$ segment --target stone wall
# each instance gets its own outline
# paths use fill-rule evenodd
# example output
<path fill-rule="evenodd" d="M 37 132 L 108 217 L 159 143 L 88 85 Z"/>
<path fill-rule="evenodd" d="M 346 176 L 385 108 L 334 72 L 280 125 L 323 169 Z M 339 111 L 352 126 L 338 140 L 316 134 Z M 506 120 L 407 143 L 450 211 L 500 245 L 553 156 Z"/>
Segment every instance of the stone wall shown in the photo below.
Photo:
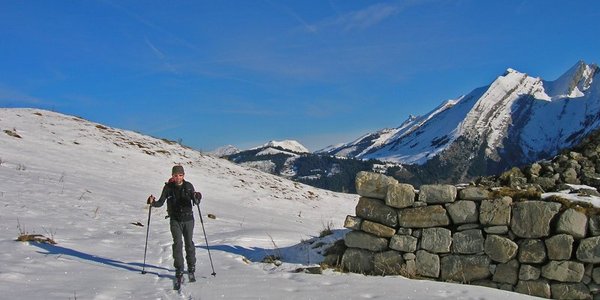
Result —
<path fill-rule="evenodd" d="M 344 242 L 347 248 L 342 257 L 341 264 L 344 269 L 351 272 L 376 275 L 400 275 L 411 278 L 419 278 L 487 286 L 541 297 L 559 299 L 600 299 L 600 216 L 592 215 L 594 210 L 559 202 L 538 199 L 519 199 L 510 193 L 503 194 L 490 189 L 472 186 L 460 188 L 450 185 L 423 185 L 418 192 L 411 185 L 398 183 L 395 179 L 376 173 L 360 172 L 356 179 L 357 192 L 361 196 L 356 207 L 356 215 L 346 217 L 345 227 L 352 230 L 345 237 Z"/>

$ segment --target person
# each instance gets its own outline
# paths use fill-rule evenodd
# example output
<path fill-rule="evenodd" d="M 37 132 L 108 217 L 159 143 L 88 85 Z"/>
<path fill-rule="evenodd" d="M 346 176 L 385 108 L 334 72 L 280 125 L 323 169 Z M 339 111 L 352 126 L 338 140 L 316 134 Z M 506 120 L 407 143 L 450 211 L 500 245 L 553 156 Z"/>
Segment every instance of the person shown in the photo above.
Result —
<path fill-rule="evenodd" d="M 192 184 L 184 179 L 185 174 L 183 166 L 179 165 L 175 165 L 172 169 L 172 176 L 163 188 L 160 198 L 158 200 L 151 194 L 146 202 L 153 207 L 160 207 L 167 201 L 167 210 L 170 221 L 170 229 L 173 239 L 172 252 L 177 282 L 181 282 L 184 270 L 183 244 L 185 244 L 185 249 L 188 274 L 190 282 L 195 282 L 195 274 L 194 276 L 196 260 L 195 255 L 195 246 L 193 240 L 194 218 L 192 204 L 199 205 L 202 196 L 200 192 L 196 192 Z"/>

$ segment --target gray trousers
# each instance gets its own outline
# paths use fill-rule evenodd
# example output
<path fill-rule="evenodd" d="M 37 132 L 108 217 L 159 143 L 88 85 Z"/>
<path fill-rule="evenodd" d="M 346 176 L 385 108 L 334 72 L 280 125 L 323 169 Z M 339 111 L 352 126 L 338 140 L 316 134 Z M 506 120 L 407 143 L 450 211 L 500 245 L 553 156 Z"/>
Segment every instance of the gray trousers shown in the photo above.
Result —
<path fill-rule="evenodd" d="M 186 260 L 188 268 L 188 271 L 194 271 L 196 262 L 195 253 L 195 246 L 192 237 L 193 239 L 194 220 L 186 221 L 183 222 L 171 219 L 170 222 L 170 229 L 173 239 L 173 243 L 172 248 L 173 252 L 174 266 L 176 270 L 176 274 L 182 274 L 184 269 L 183 245 L 185 244 Z"/>

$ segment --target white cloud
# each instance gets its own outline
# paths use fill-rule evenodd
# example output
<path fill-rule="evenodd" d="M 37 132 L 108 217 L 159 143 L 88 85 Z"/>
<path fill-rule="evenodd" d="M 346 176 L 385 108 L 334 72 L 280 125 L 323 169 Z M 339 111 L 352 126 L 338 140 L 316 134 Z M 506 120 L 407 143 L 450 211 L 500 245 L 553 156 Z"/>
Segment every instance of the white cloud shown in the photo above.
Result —
<path fill-rule="evenodd" d="M 375 4 L 364 9 L 343 14 L 337 17 L 331 24 L 342 28 L 342 29 L 347 31 L 357 29 L 362 30 L 376 25 L 384 21 L 384 20 L 397 14 L 400 10 L 399 6 L 388 4 Z"/>
<path fill-rule="evenodd" d="M 159 59 L 165 59 L 166 57 L 166 55 L 161 51 L 146 37 L 145 38 L 145 42 L 146 44 Z"/>

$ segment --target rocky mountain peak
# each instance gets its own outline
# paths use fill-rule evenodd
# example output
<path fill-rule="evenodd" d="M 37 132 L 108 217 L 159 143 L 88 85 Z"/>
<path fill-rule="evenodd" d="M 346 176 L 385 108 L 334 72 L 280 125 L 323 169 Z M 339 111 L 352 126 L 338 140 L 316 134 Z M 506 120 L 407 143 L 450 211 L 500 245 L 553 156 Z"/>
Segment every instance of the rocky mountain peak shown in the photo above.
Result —
<path fill-rule="evenodd" d="M 391 132 L 380 131 L 366 135 L 353 142 L 328 150 L 329 154 L 366 159 L 375 159 L 396 163 L 420 165 L 422 169 L 422 180 L 427 181 L 439 176 L 445 180 L 460 180 L 486 174 L 493 174 L 515 165 L 522 165 L 557 154 L 560 150 L 572 146 L 593 130 L 600 127 L 600 84 L 594 80 L 599 67 L 580 61 L 554 81 L 547 81 L 510 68 L 488 85 L 478 88 L 455 100 L 445 101 L 426 115 L 409 119 Z"/>

